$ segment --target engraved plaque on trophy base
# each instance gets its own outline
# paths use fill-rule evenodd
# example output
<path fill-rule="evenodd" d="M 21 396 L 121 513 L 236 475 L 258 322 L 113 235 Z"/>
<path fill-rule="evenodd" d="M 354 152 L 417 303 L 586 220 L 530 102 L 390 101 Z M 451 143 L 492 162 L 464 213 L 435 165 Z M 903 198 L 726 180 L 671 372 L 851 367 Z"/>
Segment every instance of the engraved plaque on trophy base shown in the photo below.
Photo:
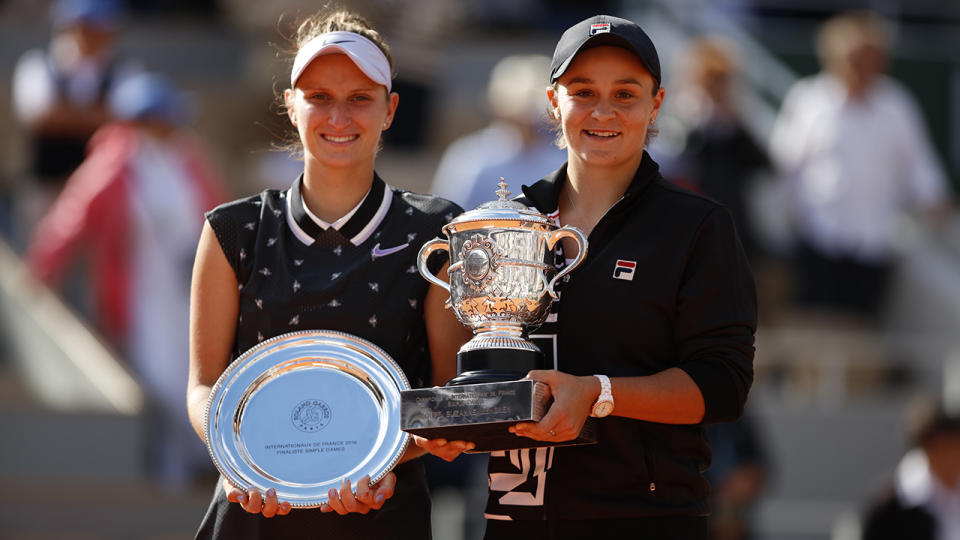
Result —
<path fill-rule="evenodd" d="M 538 421 L 545 415 L 550 403 L 546 385 L 536 381 L 526 379 L 512 381 L 405 390 L 401 392 L 401 430 L 430 439 L 464 440 L 473 442 L 477 445 L 471 453 L 523 448 L 587 444 L 596 443 L 595 419 L 589 417 L 577 439 L 560 442 L 539 441 L 510 433 L 507 428 L 519 422 Z"/>

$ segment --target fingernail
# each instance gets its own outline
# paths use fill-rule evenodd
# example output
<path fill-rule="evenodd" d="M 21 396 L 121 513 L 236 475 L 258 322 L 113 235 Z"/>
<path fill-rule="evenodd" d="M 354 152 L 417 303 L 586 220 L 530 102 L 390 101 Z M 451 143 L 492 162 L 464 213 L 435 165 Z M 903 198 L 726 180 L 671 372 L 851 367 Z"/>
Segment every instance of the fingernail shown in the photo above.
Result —
<path fill-rule="evenodd" d="M 271 497 L 275 496 L 276 493 L 274 488 L 270 488 L 267 492 L 267 495 Z"/>
<path fill-rule="evenodd" d="M 378 504 L 384 501 L 385 498 L 384 495 L 380 494 L 379 493 L 376 497 L 376 501 Z"/>
<path fill-rule="evenodd" d="M 337 495 L 337 494 L 336 490 L 331 488 L 328 492 L 328 497 L 331 499 L 335 498 Z"/>
<path fill-rule="evenodd" d="M 238 496 L 238 502 L 242 504 L 245 504 L 247 501 L 247 496 L 242 494 Z"/>

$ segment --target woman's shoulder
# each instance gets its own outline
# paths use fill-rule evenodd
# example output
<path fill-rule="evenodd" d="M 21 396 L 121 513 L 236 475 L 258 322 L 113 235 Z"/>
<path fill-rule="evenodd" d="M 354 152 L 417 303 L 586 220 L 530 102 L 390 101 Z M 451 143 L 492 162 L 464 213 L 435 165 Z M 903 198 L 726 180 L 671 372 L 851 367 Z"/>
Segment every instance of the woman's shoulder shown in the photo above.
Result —
<path fill-rule="evenodd" d="M 435 195 L 419 193 L 404 189 L 394 187 L 393 190 L 395 199 L 399 200 L 399 204 L 406 207 L 404 210 L 411 215 L 416 213 L 449 221 L 463 212 L 462 208 L 454 202 Z"/>
<path fill-rule="evenodd" d="M 699 223 L 710 216 L 729 213 L 726 206 L 703 193 L 692 190 L 665 179 L 661 176 L 655 180 L 651 186 L 651 204 L 662 212 L 664 219 L 674 219 L 685 221 L 693 219 Z"/>
<path fill-rule="evenodd" d="M 267 189 L 259 193 L 243 197 L 218 205 L 207 213 L 208 218 L 214 217 L 219 218 L 231 218 L 238 219 L 245 218 L 252 219 L 259 215 L 265 207 L 279 209 L 284 203 L 285 195 L 285 191 L 274 189 Z"/>

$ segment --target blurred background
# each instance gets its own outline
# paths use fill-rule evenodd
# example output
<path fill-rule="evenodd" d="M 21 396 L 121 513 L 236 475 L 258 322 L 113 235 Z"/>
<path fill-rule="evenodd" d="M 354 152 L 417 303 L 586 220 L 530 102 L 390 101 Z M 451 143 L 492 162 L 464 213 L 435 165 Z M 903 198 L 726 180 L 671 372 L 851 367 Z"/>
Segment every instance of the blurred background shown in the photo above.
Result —
<path fill-rule="evenodd" d="M 714 451 L 715 537 L 789 540 L 860 539 L 871 510 L 900 479 L 901 459 L 929 441 L 916 435 L 918 403 L 957 414 L 960 403 L 960 222 L 955 215 L 960 159 L 960 3 L 937 0 L 594 0 L 345 0 L 338 4 L 367 16 L 387 38 L 398 72 L 399 110 L 376 166 L 391 185 L 444 195 L 470 208 L 493 197 L 496 181 L 504 175 L 514 191 L 558 167 L 565 160 L 543 118 L 546 64 L 562 29 L 588 16 L 603 12 L 636 20 L 649 32 L 660 53 L 667 99 L 650 152 L 670 180 L 725 202 L 733 212 L 757 277 L 760 305 L 755 380 L 744 421 L 710 428 Z M 186 374 L 186 297 L 197 213 L 178 215 L 184 185 L 209 185 L 210 200 L 226 200 L 291 183 L 301 164 L 277 147 L 288 129 L 274 98 L 289 74 L 288 41 L 298 19 L 322 6 L 301 0 L 142 0 L 88 1 L 0 0 L 0 439 L 0 539 L 191 538 L 206 508 L 216 475 L 201 443 L 188 431 L 184 401 Z M 160 156 L 186 156 L 197 168 L 142 174 L 145 196 L 128 204 L 63 184 L 107 166 L 83 151 L 93 133 L 121 147 L 131 140 L 150 140 Z M 482 528 L 483 457 L 453 465 L 431 462 L 436 539 L 474 539 Z M 136 316 L 103 307 L 117 301 L 89 283 L 120 283 L 115 271 L 161 259 L 170 265 L 149 294 L 129 296 Z M 155 251 L 129 256 L 110 234 L 129 222 Z M 855 17 L 823 34 L 824 23 L 841 13 L 860 10 L 883 17 Z M 940 482 L 958 505 L 960 474 Z M 134 131 L 109 131 L 120 120 Z M 951 452 L 960 457 L 955 425 Z M 155 234 L 179 222 L 175 234 Z"/>

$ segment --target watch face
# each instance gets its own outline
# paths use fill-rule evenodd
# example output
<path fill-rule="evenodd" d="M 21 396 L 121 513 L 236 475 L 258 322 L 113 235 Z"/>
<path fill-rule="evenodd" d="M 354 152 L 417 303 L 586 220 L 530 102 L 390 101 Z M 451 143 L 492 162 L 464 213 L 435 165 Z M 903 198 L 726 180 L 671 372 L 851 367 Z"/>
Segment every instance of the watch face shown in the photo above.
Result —
<path fill-rule="evenodd" d="M 600 401 L 595 404 L 593 408 L 593 416 L 598 417 L 604 417 L 608 415 L 612 412 L 613 408 L 612 402 L 606 401 Z"/>

